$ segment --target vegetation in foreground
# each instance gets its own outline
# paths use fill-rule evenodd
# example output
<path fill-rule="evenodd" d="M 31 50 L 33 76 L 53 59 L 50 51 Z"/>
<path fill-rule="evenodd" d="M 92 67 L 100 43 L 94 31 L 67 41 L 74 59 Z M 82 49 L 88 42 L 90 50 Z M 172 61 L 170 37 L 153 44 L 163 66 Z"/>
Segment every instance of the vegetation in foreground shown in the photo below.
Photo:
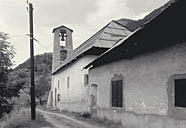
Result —
<path fill-rule="evenodd" d="M 0 31 L 0 127 L 3 128 L 35 128 L 39 128 L 43 127 L 52 128 L 53 126 L 47 122 L 43 116 L 39 114 L 37 114 L 37 120 L 33 121 L 30 118 L 30 112 L 31 111 L 27 110 L 14 111 L 16 110 L 18 109 L 22 106 L 29 106 L 30 102 L 30 64 L 29 59 L 25 62 L 14 69 L 12 69 L 14 63 L 12 59 L 15 55 L 15 50 L 14 48 L 9 41 L 9 36 L 5 33 Z M 52 61 L 52 53 L 45 53 L 47 54 L 39 55 L 35 56 L 35 73 L 36 97 L 39 101 L 38 102 L 43 105 L 46 101 L 49 89 L 50 89 L 50 77 Z"/>
<path fill-rule="evenodd" d="M 1 32 L 0 33 L 0 120 L 5 114 L 10 113 L 13 108 L 14 103 L 13 105 L 12 98 L 15 97 L 19 97 L 19 90 L 24 87 L 23 86 L 24 83 L 20 81 L 12 80 L 12 79 L 10 80 L 9 74 L 13 65 L 12 58 L 14 57 L 15 53 L 15 51 L 13 47 L 8 40 L 9 40 L 8 34 Z"/>
<path fill-rule="evenodd" d="M 54 126 L 45 120 L 45 119 L 42 114 L 37 113 L 36 118 L 36 120 L 34 121 L 31 120 L 30 115 L 30 111 L 27 109 L 22 109 L 19 111 L 13 111 L 4 118 L 4 126 L 1 127 L 4 128 L 40 128 L 45 127 L 50 128 L 54 128 Z"/>
<path fill-rule="evenodd" d="M 15 55 L 15 50 L 14 48 L 9 41 L 9 35 L 5 33 L 0 31 L 0 109 L 0 119 L 5 115 L 11 112 L 11 110 L 20 106 L 29 106 L 30 102 L 30 65 L 29 58 L 25 63 L 21 64 L 14 69 L 12 69 L 13 64 L 15 63 L 11 60 Z M 45 53 L 47 54 L 39 55 L 35 56 L 35 81 L 36 93 L 36 97 L 39 103 L 42 104 L 46 103 L 47 98 L 50 87 L 51 77 L 50 79 L 52 60 L 52 53 Z"/>
<path fill-rule="evenodd" d="M 52 58 L 52 53 L 46 53 L 41 55 L 37 55 L 34 57 L 35 67 L 34 65 L 35 75 L 35 80 L 36 98 L 41 106 L 43 104 L 46 103 L 51 84 L 51 76 Z M 20 105 L 29 106 L 30 102 L 30 61 L 28 58 L 28 60 L 18 66 L 10 72 L 10 77 L 13 79 L 25 83 L 23 84 L 23 88 L 20 92 L 20 97 L 18 98 L 14 98 L 14 101 L 16 105 Z"/>

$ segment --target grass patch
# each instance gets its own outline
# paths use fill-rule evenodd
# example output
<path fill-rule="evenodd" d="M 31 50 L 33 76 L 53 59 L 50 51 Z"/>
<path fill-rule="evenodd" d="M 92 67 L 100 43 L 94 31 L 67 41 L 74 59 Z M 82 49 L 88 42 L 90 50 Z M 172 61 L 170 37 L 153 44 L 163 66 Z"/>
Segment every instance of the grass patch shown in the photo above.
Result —
<path fill-rule="evenodd" d="M 27 109 L 22 109 L 18 112 L 19 111 L 14 111 L 6 116 L 4 119 L 4 124 L 6 124 L 2 127 L 5 128 L 40 128 L 44 127 L 53 128 L 55 127 L 53 126 L 48 122 L 47 122 L 43 116 L 44 115 L 42 115 L 38 113 L 36 115 L 36 120 L 34 121 L 31 120 L 30 115 L 30 111 Z"/>

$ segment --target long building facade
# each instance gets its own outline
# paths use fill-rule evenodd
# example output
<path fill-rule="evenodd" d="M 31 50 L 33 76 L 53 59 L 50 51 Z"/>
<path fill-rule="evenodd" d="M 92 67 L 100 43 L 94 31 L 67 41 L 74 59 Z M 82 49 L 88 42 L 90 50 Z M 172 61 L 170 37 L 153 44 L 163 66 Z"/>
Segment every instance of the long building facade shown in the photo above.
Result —
<path fill-rule="evenodd" d="M 52 76 L 51 89 L 48 100 L 48 107 L 52 107 L 61 110 L 66 110 L 76 112 L 86 112 L 90 111 L 90 106 L 89 93 L 90 93 L 88 69 L 83 70 L 83 67 L 92 61 L 98 56 L 110 48 L 114 45 L 119 41 L 127 37 L 134 31 L 135 27 L 130 27 L 129 23 L 135 24 L 135 21 L 130 20 L 126 19 L 122 19 L 118 21 L 112 21 L 109 23 L 86 41 L 79 46 L 75 49 L 73 49 L 72 34 L 73 30 L 64 26 L 61 26 L 53 30 L 54 35 L 53 56 L 53 67 Z"/>
<path fill-rule="evenodd" d="M 85 67 L 85 69 L 89 69 L 89 75 L 90 79 L 89 83 L 90 87 L 90 98 L 92 103 L 91 112 L 96 114 L 99 117 L 122 123 L 124 126 L 129 127 L 147 128 L 151 127 L 156 128 L 164 128 L 177 127 L 182 128 L 186 127 L 186 35 L 185 37 L 186 29 L 186 20 L 181 15 L 185 9 L 186 2 L 181 0 L 170 2 L 168 7 L 157 16 L 134 32 L 126 39 L 123 39 L 114 46 Z"/>

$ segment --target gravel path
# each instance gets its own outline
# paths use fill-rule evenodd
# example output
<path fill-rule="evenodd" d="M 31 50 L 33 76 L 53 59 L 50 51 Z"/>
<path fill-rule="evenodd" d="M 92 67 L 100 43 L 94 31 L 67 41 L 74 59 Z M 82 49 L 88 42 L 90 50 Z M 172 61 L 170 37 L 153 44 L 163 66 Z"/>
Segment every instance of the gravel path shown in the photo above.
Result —
<path fill-rule="evenodd" d="M 48 122 L 49 122 L 57 128 L 105 128 L 103 127 L 97 127 L 93 125 L 89 124 L 85 122 L 80 121 L 73 118 L 69 117 L 65 115 L 54 113 L 45 111 L 38 109 L 37 108 L 37 112 L 38 112 L 42 113 Z"/>

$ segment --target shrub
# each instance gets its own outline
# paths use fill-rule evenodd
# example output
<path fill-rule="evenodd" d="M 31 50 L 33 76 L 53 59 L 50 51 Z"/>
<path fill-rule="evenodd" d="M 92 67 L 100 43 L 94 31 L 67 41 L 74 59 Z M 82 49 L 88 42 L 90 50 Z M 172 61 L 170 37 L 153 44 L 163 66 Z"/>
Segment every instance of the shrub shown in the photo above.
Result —
<path fill-rule="evenodd" d="M 29 115 L 28 111 L 24 110 L 20 110 L 19 112 L 15 111 L 12 112 L 5 117 L 5 124 L 7 124 L 3 127 L 6 128 L 18 128 L 25 127 L 30 120 L 30 113 Z"/>
<path fill-rule="evenodd" d="M 14 111 L 7 115 L 6 116 L 4 120 L 5 124 L 6 125 L 2 128 L 27 128 L 31 125 L 30 124 L 32 121 L 30 117 L 30 111 L 27 109 L 22 109 L 19 111 Z M 39 122 L 43 123 L 43 121 L 45 125 L 48 125 L 47 122 L 44 121 L 45 120 L 43 116 L 43 115 L 37 113 L 36 116 L 36 121 Z"/>

